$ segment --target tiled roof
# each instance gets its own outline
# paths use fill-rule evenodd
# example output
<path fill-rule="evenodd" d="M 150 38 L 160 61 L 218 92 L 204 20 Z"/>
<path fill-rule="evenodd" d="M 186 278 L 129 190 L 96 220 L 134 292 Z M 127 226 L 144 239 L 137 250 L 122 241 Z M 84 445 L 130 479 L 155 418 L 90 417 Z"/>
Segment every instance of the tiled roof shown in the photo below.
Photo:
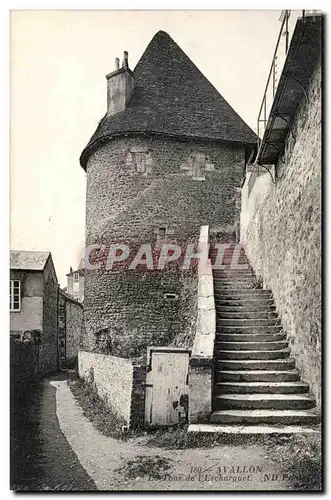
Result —
<path fill-rule="evenodd" d="M 25 270 L 38 271 L 42 271 L 46 264 L 47 260 L 50 255 L 50 252 L 32 251 L 20 251 L 10 250 L 10 269 Z"/>
<path fill-rule="evenodd" d="M 255 144 L 257 136 L 226 101 L 182 50 L 166 32 L 159 31 L 154 37 L 146 49 L 133 72 L 134 78 L 134 88 L 132 96 L 125 110 L 114 115 L 104 117 L 83 152 L 80 159 L 81 165 L 85 168 L 89 156 L 106 138 L 127 134 L 158 134 L 182 138 L 237 142 L 251 144 Z M 220 63 L 220 72 L 224 70 Z"/>

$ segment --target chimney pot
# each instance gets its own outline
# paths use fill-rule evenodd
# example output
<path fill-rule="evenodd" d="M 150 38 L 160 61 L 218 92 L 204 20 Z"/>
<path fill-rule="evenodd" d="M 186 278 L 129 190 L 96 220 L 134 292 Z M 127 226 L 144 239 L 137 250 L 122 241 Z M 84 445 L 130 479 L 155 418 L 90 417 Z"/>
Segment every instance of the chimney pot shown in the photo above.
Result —
<path fill-rule="evenodd" d="M 120 68 L 120 62 L 119 58 L 115 58 L 115 68 L 116 70 Z"/>
<path fill-rule="evenodd" d="M 128 52 L 126 51 L 124 51 L 124 56 L 123 60 L 122 67 L 127 68 L 128 68 Z"/>
<path fill-rule="evenodd" d="M 70 265 L 70 273 L 74 272 L 73 271 L 72 267 Z"/>
<path fill-rule="evenodd" d="M 133 74 L 128 65 L 128 52 L 124 51 L 123 61 L 121 70 L 119 72 L 119 58 L 115 59 L 116 70 L 108 75 L 106 75 L 107 81 L 107 115 L 109 116 L 125 110 L 133 92 L 134 84 L 134 79 Z"/>

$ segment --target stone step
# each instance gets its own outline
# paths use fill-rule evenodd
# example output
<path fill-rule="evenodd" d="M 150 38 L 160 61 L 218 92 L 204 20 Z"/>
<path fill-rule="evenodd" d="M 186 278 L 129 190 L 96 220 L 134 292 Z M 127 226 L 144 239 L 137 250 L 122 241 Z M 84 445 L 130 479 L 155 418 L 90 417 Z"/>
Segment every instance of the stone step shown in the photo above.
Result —
<path fill-rule="evenodd" d="M 213 271 L 212 273 L 214 278 L 218 278 L 227 277 L 246 275 L 253 276 L 255 277 L 255 274 L 253 270 L 249 265 L 247 268 L 240 268 L 232 269 L 227 267 L 219 268 L 214 267 Z"/>
<path fill-rule="evenodd" d="M 286 349 L 288 346 L 288 341 L 286 340 L 279 341 L 259 342 L 249 341 L 247 342 L 238 340 L 240 341 L 227 342 L 223 341 L 215 341 L 215 351 L 236 351 L 240 350 L 249 351 L 268 351 Z"/>
<path fill-rule="evenodd" d="M 259 299 L 256 301 L 244 301 L 243 304 L 236 300 L 233 301 L 233 304 L 230 305 L 226 304 L 222 304 L 223 300 L 218 298 L 217 303 L 217 308 L 219 312 L 230 313 L 230 312 L 241 313 L 250 312 L 254 313 L 254 312 L 258 313 L 265 312 L 276 312 L 276 307 L 272 299 L 266 301 Z"/>
<path fill-rule="evenodd" d="M 237 249 L 235 250 L 232 249 L 223 251 L 223 252 L 219 249 L 215 249 L 215 251 L 209 252 L 209 258 L 213 261 L 218 263 L 219 262 L 230 262 L 235 261 L 236 265 L 239 261 L 239 265 L 241 263 L 248 263 L 248 261 L 247 257 L 244 252 L 245 251 L 241 251 L 241 253 L 238 253 Z"/>
<path fill-rule="evenodd" d="M 217 326 L 221 327 L 224 326 L 247 327 L 254 326 L 252 327 L 259 326 L 272 326 L 281 325 L 280 321 L 278 317 L 274 318 L 255 318 L 251 319 L 233 318 L 217 318 Z"/>
<path fill-rule="evenodd" d="M 214 387 L 215 391 L 215 394 L 227 393 L 228 394 L 254 394 L 258 393 L 271 394 L 297 394 L 308 393 L 309 389 L 309 385 L 299 381 L 289 382 L 226 382 L 225 381 L 216 383 Z"/>
<path fill-rule="evenodd" d="M 237 262 L 241 263 L 243 262 L 247 263 L 248 261 L 247 257 L 243 248 L 238 250 L 238 248 L 232 249 L 223 249 L 223 252 L 220 248 L 216 248 L 210 252 L 209 252 L 211 260 L 212 259 L 217 258 L 218 261 L 222 260 L 222 262 L 228 262 L 234 260 Z"/>
<path fill-rule="evenodd" d="M 235 334 L 227 333 L 216 333 L 216 342 L 258 342 L 256 343 L 265 342 L 273 342 L 282 341 L 286 339 L 286 335 L 283 331 L 275 334 L 255 334 L 233 333 Z"/>
<path fill-rule="evenodd" d="M 301 434 L 299 435 L 308 434 L 320 434 L 321 430 L 317 426 L 313 425 L 261 425 L 224 425 L 215 423 L 213 424 L 189 424 L 187 431 L 190 432 L 200 433 L 229 434 L 261 435 L 280 435 Z"/>
<path fill-rule="evenodd" d="M 315 401 L 312 396 L 304 394 L 272 394 L 262 393 L 260 394 L 223 394 L 217 395 L 214 399 L 214 406 L 215 410 L 222 409 L 239 409 L 243 410 L 248 409 L 262 409 L 295 410 L 305 410 L 313 408 L 315 405 Z"/>
<path fill-rule="evenodd" d="M 218 326 L 217 324 L 216 329 L 216 333 L 243 333 L 247 334 L 252 333 L 250 334 L 267 333 L 277 333 L 282 331 L 282 327 L 281 325 L 269 326 L 228 326 L 222 325 L 224 326 Z"/>
<path fill-rule="evenodd" d="M 241 284 L 244 288 L 250 288 L 254 290 L 256 289 L 259 290 L 264 290 L 263 288 L 256 285 L 254 283 L 251 279 L 232 280 L 218 279 L 214 278 L 214 287 L 217 287 L 222 289 L 225 288 L 240 288 Z"/>
<path fill-rule="evenodd" d="M 212 423 L 232 424 L 251 425 L 263 424 L 286 425 L 309 425 L 318 424 L 320 420 L 319 415 L 312 410 L 262 410 L 226 410 L 213 412 L 210 419 Z"/>
<path fill-rule="evenodd" d="M 256 351 L 248 350 L 227 350 L 217 351 L 216 349 L 215 355 L 217 361 L 219 359 L 224 360 L 271 360 L 288 358 L 290 354 L 290 350 L 285 348 L 280 350 L 254 350 Z"/>
<path fill-rule="evenodd" d="M 256 279 L 254 275 L 251 271 L 247 270 L 245 271 L 240 271 L 242 272 L 237 271 L 233 271 L 233 272 L 228 271 L 224 273 L 215 274 L 215 270 L 213 273 L 213 279 L 214 283 L 224 283 L 224 282 L 228 283 L 247 282 L 256 283 Z"/>
<path fill-rule="evenodd" d="M 233 264 L 237 267 L 241 265 L 246 265 L 247 267 L 249 266 L 249 262 L 247 258 L 242 255 L 238 258 L 238 255 L 228 254 L 230 255 L 223 255 L 222 259 L 217 257 L 215 253 L 215 260 L 213 255 L 211 259 L 215 265 L 225 265 L 225 266 Z M 215 266 L 215 270 L 217 269 Z"/>
<path fill-rule="evenodd" d="M 213 276 L 213 280 L 215 284 L 230 284 L 235 283 L 233 284 L 240 283 L 252 283 L 252 284 L 256 283 L 256 279 L 255 281 L 254 276 L 251 272 L 250 274 L 245 274 L 230 276 Z"/>
<path fill-rule="evenodd" d="M 216 313 L 216 318 L 219 319 L 278 319 L 278 314 L 274 311 L 270 311 L 262 307 L 260 311 L 251 311 L 247 310 L 239 311 L 224 311 L 223 308 L 217 308 Z"/>
<path fill-rule="evenodd" d="M 216 361 L 216 366 L 217 370 L 231 370 L 258 370 L 285 371 L 291 370 L 295 368 L 295 361 L 289 358 L 288 359 L 268 360 L 238 360 L 220 359 Z"/>
<path fill-rule="evenodd" d="M 291 370 L 276 371 L 266 370 L 251 370 L 253 371 L 245 370 L 238 370 L 234 371 L 226 370 L 220 370 L 215 372 L 216 381 L 227 381 L 231 382 L 235 381 L 248 382 L 279 382 L 300 381 L 300 376 L 299 372 L 296 368 Z"/>
<path fill-rule="evenodd" d="M 253 283 L 249 282 L 250 281 L 244 282 L 243 281 L 237 282 L 216 282 L 214 279 L 214 290 L 222 292 L 223 291 L 230 291 L 235 290 L 233 291 L 248 290 L 262 290 L 262 288 L 254 287 Z"/>
<path fill-rule="evenodd" d="M 217 290 L 214 290 L 214 298 L 215 304 L 232 306 L 235 305 L 241 305 L 246 307 L 248 306 L 262 304 L 265 306 L 274 305 L 273 298 L 269 291 L 259 290 L 247 290 L 243 292 L 245 293 L 235 291 L 230 292 L 226 291 L 221 292 Z"/>
<path fill-rule="evenodd" d="M 240 261 L 239 264 L 235 261 L 229 260 L 225 261 L 223 259 L 221 263 L 215 262 L 217 261 L 212 261 L 213 271 L 213 275 L 217 276 L 217 272 L 223 271 L 236 273 L 237 272 L 248 272 L 252 269 L 249 267 L 249 263 Z M 217 267 L 217 266 L 221 265 L 221 268 Z"/>
<path fill-rule="evenodd" d="M 220 326 L 216 325 L 216 333 L 277 333 L 282 331 L 282 329 L 281 325 L 269 326 Z"/>
<path fill-rule="evenodd" d="M 249 309 L 256 308 L 260 308 L 275 307 L 274 303 L 273 298 L 269 297 L 257 296 L 252 298 L 224 296 L 220 297 L 221 296 L 214 296 L 215 305 L 217 308 L 230 307 L 238 307 Z"/>
<path fill-rule="evenodd" d="M 263 297 L 265 298 L 272 299 L 272 293 L 270 290 L 258 289 L 250 289 L 252 290 L 247 289 L 237 290 L 223 290 L 221 291 L 217 289 L 214 292 L 215 297 L 224 299 L 224 297 L 228 299 L 243 299 L 241 298 L 248 299 L 255 299 Z"/>

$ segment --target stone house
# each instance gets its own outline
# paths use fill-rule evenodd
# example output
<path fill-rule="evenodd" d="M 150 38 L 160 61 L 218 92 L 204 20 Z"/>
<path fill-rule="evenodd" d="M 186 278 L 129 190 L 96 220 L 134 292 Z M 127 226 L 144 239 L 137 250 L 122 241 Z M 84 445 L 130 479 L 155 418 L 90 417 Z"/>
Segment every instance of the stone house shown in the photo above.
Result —
<path fill-rule="evenodd" d="M 70 267 L 70 271 L 67 275 L 67 286 L 65 291 L 76 300 L 81 303 L 84 301 L 84 263 L 83 259 L 82 259 L 78 268 L 74 272 L 72 267 Z"/>
<path fill-rule="evenodd" d="M 12 339 L 29 340 L 38 334 L 36 347 L 38 362 L 35 371 L 40 375 L 46 375 L 74 365 L 77 361 L 78 349 L 81 337 L 83 318 L 83 309 L 82 305 L 64 292 L 60 290 L 51 254 L 50 252 L 28 251 L 11 251 L 10 256 L 10 331 Z"/>
<path fill-rule="evenodd" d="M 303 14 L 293 22 L 293 31 L 289 32 L 289 11 L 284 11 L 279 40 L 286 40 L 284 67 L 278 80 L 271 78 L 272 98 L 262 110 L 264 129 L 258 138 L 171 38 L 162 30 L 155 35 L 133 71 L 129 68 L 127 51 L 121 67 L 117 58 L 114 71 L 107 76 L 107 111 L 79 159 L 87 175 L 86 218 L 86 242 L 84 318 L 85 330 L 79 355 L 79 372 L 84 378 L 91 374 L 101 396 L 110 402 L 127 424 L 169 425 L 189 420 L 191 430 L 200 430 L 206 424 L 218 425 L 218 431 L 239 431 L 243 426 L 258 425 L 290 426 L 317 423 L 320 406 L 321 299 L 320 288 L 320 190 L 321 150 L 320 121 L 321 99 L 320 66 L 322 17 Z M 208 266 L 184 268 L 181 258 L 161 269 L 152 264 L 161 244 L 178 245 L 185 254 L 190 244 L 197 254 L 210 245 Z M 221 270 L 215 270 L 214 247 L 227 244 L 231 254 L 225 252 Z M 129 249 L 119 266 L 107 265 L 121 260 L 113 249 L 121 247 L 122 256 Z M 135 266 L 137 251 L 143 244 L 145 257 Z M 149 260 L 146 249 L 149 244 L 154 248 Z M 238 250 L 239 258 L 233 266 L 233 253 Z M 275 75 L 274 60 L 270 75 Z"/>
<path fill-rule="evenodd" d="M 60 368 L 63 369 L 73 368 L 77 366 L 78 351 L 83 331 L 83 306 L 81 302 L 75 299 L 63 290 L 59 288 L 58 301 L 58 334 L 59 356 Z"/>
<path fill-rule="evenodd" d="M 59 367 L 57 331 L 57 314 L 58 282 L 52 258 L 50 252 L 26 251 L 10 251 L 10 330 L 12 335 L 21 335 L 26 331 L 37 330 L 41 331 L 41 340 L 39 357 L 40 373 L 45 374 L 57 371 Z"/>

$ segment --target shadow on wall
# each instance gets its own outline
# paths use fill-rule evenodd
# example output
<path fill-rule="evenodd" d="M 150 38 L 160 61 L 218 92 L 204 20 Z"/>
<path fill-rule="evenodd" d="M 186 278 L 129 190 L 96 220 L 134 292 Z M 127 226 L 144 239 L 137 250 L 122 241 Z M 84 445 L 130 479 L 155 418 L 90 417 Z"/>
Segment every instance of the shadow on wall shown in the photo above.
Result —
<path fill-rule="evenodd" d="M 40 355 L 41 337 L 43 333 L 39 330 L 33 330 L 31 331 L 25 331 L 23 334 L 10 336 L 10 386 L 11 396 L 19 399 L 23 398 L 31 384 L 41 379 L 40 365 L 39 361 Z"/>

